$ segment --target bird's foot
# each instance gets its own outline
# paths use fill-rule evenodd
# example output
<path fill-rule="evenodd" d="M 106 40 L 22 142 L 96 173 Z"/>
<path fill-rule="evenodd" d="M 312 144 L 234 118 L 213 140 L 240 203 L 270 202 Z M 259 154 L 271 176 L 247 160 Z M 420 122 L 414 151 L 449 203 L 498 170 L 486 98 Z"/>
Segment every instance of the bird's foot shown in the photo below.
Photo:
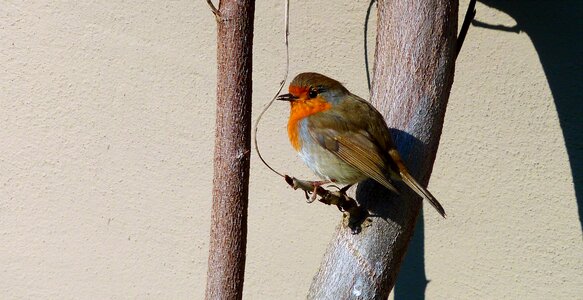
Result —
<path fill-rule="evenodd" d="M 317 189 L 322 185 L 327 184 L 332 182 L 330 181 L 311 181 L 310 183 L 313 187 L 313 189 L 311 197 L 307 198 L 308 194 L 306 191 L 307 203 L 311 203 L 315 201 L 317 197 Z"/>
<path fill-rule="evenodd" d="M 338 189 L 338 191 L 330 191 L 320 187 L 322 184 L 335 183 L 335 180 L 325 181 L 309 181 L 301 180 L 287 175 L 283 177 L 287 183 L 294 189 L 302 189 L 305 193 L 308 204 L 312 202 L 317 198 L 318 194 L 320 197 L 319 201 L 328 205 L 336 205 L 344 214 L 345 225 L 350 228 L 350 229 L 353 234 L 357 234 L 370 223 L 368 211 L 357 203 L 353 198 L 349 197 L 346 193 L 351 186 L 349 185 Z"/>

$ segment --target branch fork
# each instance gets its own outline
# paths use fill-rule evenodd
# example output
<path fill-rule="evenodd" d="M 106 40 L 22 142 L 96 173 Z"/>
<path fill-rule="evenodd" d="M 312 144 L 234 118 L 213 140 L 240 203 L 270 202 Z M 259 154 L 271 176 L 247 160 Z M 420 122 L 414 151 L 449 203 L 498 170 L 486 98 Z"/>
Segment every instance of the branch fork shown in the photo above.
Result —
<path fill-rule="evenodd" d="M 211 0 L 208 0 L 206 1 L 209 6 L 209 7 L 214 15 L 216 20 L 219 21 L 221 17 L 220 11 L 218 10 Z"/>

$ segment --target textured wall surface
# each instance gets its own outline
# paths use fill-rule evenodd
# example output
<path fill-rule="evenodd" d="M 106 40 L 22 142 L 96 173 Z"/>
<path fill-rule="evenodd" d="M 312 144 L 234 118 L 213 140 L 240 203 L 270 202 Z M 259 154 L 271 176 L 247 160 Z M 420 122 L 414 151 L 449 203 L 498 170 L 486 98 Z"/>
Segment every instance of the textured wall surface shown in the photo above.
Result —
<path fill-rule="evenodd" d="M 5 1 L 0 8 L 0 195 L 0 293 L 2 299 L 33 298 L 142 298 L 199 299 L 204 295 L 211 199 L 214 104 L 216 75 L 214 19 L 204 1 L 123 1 L 78 2 Z M 443 221 L 430 208 L 425 212 L 420 267 L 409 274 L 424 274 L 429 281 L 424 296 L 429 299 L 574 299 L 583 296 L 583 249 L 580 208 L 575 191 L 581 191 L 581 149 L 580 130 L 581 106 L 562 106 L 561 99 L 580 99 L 580 80 L 556 85 L 556 68 L 571 68 L 567 55 L 559 49 L 582 49 L 576 37 L 553 36 L 552 26 L 529 28 L 515 12 L 521 2 L 526 12 L 550 12 L 543 15 L 580 29 L 561 13 L 577 12 L 574 5 L 558 12 L 546 9 L 541 2 L 520 1 L 511 8 L 478 2 L 477 24 L 471 28 L 457 65 L 456 75 L 430 188 L 446 208 L 449 218 Z M 290 189 L 253 156 L 249 213 L 249 232 L 245 297 L 251 299 L 303 299 L 340 215 L 336 208 L 304 203 L 303 193 Z M 363 29 L 368 1 L 291 1 L 290 39 L 291 77 L 302 71 L 317 71 L 335 77 L 357 94 L 368 98 L 363 47 Z M 254 69 L 254 118 L 275 92 L 285 67 L 282 33 L 283 1 L 259 1 L 256 11 Z M 276 168 L 299 177 L 313 178 L 288 145 L 285 128 L 288 106 L 276 102 L 259 127 L 259 143 L 265 158 Z M 370 56 L 374 55 L 374 10 L 368 35 Z M 556 48 L 541 47 L 541 29 L 546 37 L 556 38 Z M 580 56 L 569 78 L 581 77 Z"/>

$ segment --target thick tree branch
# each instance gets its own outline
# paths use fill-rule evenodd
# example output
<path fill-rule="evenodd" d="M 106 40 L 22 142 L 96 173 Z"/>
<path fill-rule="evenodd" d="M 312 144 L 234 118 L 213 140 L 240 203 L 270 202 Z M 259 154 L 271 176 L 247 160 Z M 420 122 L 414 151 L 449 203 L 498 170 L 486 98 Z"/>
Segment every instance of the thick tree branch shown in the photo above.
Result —
<path fill-rule="evenodd" d="M 440 138 L 448 98 L 453 79 L 456 50 L 457 13 L 458 1 L 440 0 L 379 0 L 377 40 L 371 102 L 383 113 L 388 124 L 393 129 L 393 137 L 412 174 L 423 184 L 428 183 Z M 329 246 L 309 291 L 308 299 L 386 299 L 394 284 L 421 206 L 421 200 L 404 186 L 400 186 L 401 196 L 392 195 L 373 181 L 367 181 L 357 186 L 356 199 L 376 218 L 356 236 L 342 226 L 338 227 L 335 236 Z M 439 199 L 439 192 L 433 192 Z"/>
<path fill-rule="evenodd" d="M 246 249 L 248 194 L 250 155 L 251 125 L 252 55 L 254 0 L 222 0 L 218 19 L 217 52 L 218 69 L 217 76 L 217 103 L 214 163 L 213 197 L 206 294 L 206 299 L 242 299 Z"/>

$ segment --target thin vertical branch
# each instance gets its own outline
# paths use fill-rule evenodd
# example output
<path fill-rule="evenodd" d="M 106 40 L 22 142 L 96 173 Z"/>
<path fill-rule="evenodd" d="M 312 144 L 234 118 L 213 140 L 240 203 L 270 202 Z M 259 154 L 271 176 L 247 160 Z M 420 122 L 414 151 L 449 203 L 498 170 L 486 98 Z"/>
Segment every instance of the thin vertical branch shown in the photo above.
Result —
<path fill-rule="evenodd" d="M 218 66 L 217 79 L 217 101 L 214 164 L 213 197 L 206 294 L 206 299 L 242 299 L 246 250 L 248 194 L 251 136 L 252 51 L 254 7 L 254 0 L 222 0 L 215 15 L 221 15 L 217 20 L 218 29 L 217 40 L 217 62 Z"/>

